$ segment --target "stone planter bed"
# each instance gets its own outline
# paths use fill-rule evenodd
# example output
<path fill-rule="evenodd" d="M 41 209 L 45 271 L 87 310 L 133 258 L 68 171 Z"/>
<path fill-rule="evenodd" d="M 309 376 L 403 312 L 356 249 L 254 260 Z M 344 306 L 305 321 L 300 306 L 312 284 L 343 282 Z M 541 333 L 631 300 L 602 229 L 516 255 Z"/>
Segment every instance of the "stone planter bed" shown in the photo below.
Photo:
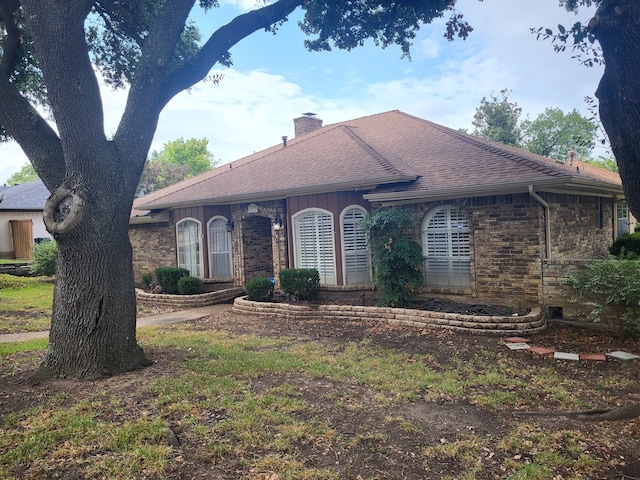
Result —
<path fill-rule="evenodd" d="M 310 319 L 360 321 L 358 320 L 377 321 L 421 328 L 439 328 L 484 335 L 518 335 L 539 333 L 546 328 L 547 322 L 540 308 L 533 308 L 527 315 L 507 316 L 485 316 L 399 308 L 346 305 L 321 304 L 316 306 L 299 305 L 284 303 L 257 302 L 249 300 L 244 296 L 235 299 L 233 305 L 233 311 L 244 314 L 251 314 L 271 316 L 281 318 L 290 321 L 302 321 Z"/>
<path fill-rule="evenodd" d="M 241 287 L 233 287 L 200 294 L 190 295 L 156 294 L 146 292 L 140 289 L 136 289 L 136 296 L 137 302 L 148 305 L 170 307 L 177 309 L 197 308 L 216 304 L 229 302 L 240 295 L 244 294 L 244 289 Z"/>

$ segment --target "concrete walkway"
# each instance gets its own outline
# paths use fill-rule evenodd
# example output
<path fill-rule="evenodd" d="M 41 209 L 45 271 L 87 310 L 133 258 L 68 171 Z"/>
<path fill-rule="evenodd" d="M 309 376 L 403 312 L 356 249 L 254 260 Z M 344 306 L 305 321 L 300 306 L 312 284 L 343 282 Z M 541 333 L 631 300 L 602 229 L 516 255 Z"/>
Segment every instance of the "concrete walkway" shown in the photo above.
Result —
<path fill-rule="evenodd" d="M 215 305 L 171 312 L 139 318 L 137 320 L 137 327 L 167 324 L 200 319 L 209 316 L 229 311 L 231 310 L 232 304 L 215 304 Z M 10 334 L 4 334 L 0 335 L 0 343 L 7 343 L 20 342 L 43 338 L 48 338 L 50 332 L 46 331 L 32 332 Z"/>

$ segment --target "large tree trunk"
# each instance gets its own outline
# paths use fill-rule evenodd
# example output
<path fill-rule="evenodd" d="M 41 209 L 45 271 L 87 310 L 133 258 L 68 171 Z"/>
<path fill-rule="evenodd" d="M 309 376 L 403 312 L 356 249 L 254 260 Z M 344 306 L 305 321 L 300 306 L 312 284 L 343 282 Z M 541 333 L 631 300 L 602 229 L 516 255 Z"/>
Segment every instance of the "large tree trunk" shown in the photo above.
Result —
<path fill-rule="evenodd" d="M 77 185 L 70 189 L 65 185 L 54 191 L 45 208 L 45 224 L 58 242 L 58 253 L 52 322 L 50 333 L 50 342 L 45 359 L 35 377 L 66 376 L 88 379 L 94 379 L 142 367 L 150 364 L 136 341 L 136 307 L 132 263 L 132 250 L 128 236 L 128 221 L 131 205 L 130 196 L 116 175 L 115 180 L 92 181 L 89 185 Z"/>
<path fill-rule="evenodd" d="M 605 62 L 605 71 L 598 87 L 596 94 L 599 100 L 599 108 L 601 121 L 609 137 L 623 183 L 625 194 L 630 210 L 636 218 L 640 219 L 640 7 L 637 0 L 617 0 L 604 2 L 590 23 L 593 32 L 601 45 Z"/>

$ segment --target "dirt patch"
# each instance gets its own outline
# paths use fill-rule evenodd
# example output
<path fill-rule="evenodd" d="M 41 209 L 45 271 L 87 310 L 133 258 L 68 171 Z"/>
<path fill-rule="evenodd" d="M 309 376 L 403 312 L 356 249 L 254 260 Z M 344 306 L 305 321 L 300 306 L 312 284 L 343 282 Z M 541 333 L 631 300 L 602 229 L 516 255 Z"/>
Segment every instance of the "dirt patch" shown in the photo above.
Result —
<path fill-rule="evenodd" d="M 489 316 L 509 316 L 514 314 L 525 315 L 530 312 L 530 309 L 522 308 L 515 308 L 511 306 L 479 304 L 470 304 L 460 303 L 445 299 L 431 298 L 414 300 L 407 308 L 418 310 L 434 311 L 448 313 L 454 313 L 466 315 Z M 356 297 L 342 296 L 331 297 L 326 295 L 318 299 L 303 301 L 290 296 L 281 294 L 276 292 L 269 301 L 272 303 L 288 303 L 296 305 L 303 305 L 311 307 L 317 307 L 321 305 L 343 305 L 376 306 L 376 299 L 371 295 L 363 294 Z"/>

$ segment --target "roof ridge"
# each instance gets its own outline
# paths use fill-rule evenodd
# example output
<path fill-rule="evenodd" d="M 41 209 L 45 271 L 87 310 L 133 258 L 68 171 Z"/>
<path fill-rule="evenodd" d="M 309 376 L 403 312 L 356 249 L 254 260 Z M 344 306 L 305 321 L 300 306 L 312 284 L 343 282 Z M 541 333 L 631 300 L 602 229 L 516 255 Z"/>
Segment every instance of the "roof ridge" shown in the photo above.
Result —
<path fill-rule="evenodd" d="M 383 155 L 367 142 L 355 131 L 359 127 L 347 125 L 340 125 L 340 128 L 344 129 L 349 136 L 359 145 L 388 172 L 396 174 L 406 174 L 407 172 L 401 170 L 390 160 Z M 415 175 L 415 171 L 410 173 Z"/>

